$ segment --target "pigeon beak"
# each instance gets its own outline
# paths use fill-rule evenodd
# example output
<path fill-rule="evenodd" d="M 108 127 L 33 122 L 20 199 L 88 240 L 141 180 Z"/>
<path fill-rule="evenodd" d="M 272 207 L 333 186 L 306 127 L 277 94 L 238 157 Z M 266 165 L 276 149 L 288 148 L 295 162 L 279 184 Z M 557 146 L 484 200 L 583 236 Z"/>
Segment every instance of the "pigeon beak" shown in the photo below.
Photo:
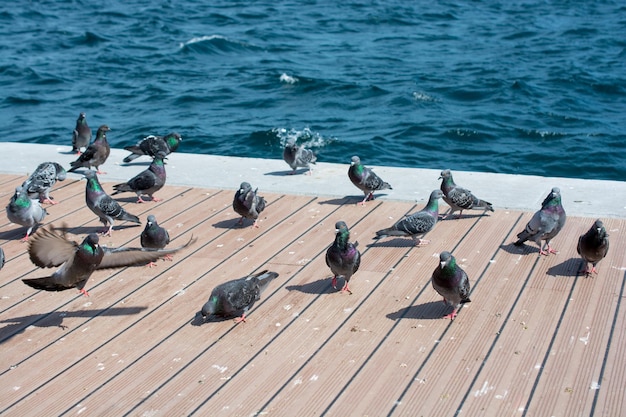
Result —
<path fill-rule="evenodd" d="M 442 261 L 440 262 L 441 268 L 444 268 L 446 264 L 446 261 Z"/>

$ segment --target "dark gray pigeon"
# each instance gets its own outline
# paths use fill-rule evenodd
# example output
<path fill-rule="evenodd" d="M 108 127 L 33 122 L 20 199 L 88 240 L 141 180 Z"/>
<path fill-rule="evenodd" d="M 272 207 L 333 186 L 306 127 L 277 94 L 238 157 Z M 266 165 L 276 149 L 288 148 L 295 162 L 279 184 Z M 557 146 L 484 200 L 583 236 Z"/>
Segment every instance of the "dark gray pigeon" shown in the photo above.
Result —
<path fill-rule="evenodd" d="M 266 203 L 265 199 L 257 194 L 258 188 L 254 190 L 248 182 L 242 182 L 233 199 L 233 208 L 241 217 L 238 224 L 242 226 L 244 218 L 250 219 L 254 221 L 254 227 L 258 227 L 258 218 L 261 212 L 264 210 Z"/>
<path fill-rule="evenodd" d="M 325 259 L 328 266 L 333 274 L 332 285 L 336 289 L 337 277 L 343 276 L 344 280 L 344 285 L 341 291 L 346 291 L 351 294 L 349 287 L 349 282 L 353 274 L 357 272 L 359 268 L 361 259 L 361 255 L 357 247 L 359 242 L 352 243 L 349 241 L 350 237 L 350 232 L 345 222 L 340 221 L 335 224 L 336 232 L 335 240 L 327 250 Z"/>
<path fill-rule="evenodd" d="M 15 192 L 6 209 L 8 220 L 13 223 L 18 224 L 27 228 L 26 234 L 22 241 L 27 241 L 31 233 L 36 226 L 42 222 L 48 212 L 42 207 L 37 199 L 30 199 L 26 191 L 21 186 L 16 188 Z"/>
<path fill-rule="evenodd" d="M 361 162 L 359 156 L 353 156 L 351 159 L 351 164 L 348 171 L 348 175 L 352 183 L 358 188 L 364 192 L 365 197 L 360 204 L 364 205 L 366 201 L 373 200 L 374 198 L 373 192 L 379 190 L 392 189 L 391 185 L 383 180 L 369 168 L 365 167 Z"/>
<path fill-rule="evenodd" d="M 223 283 L 213 289 L 209 298 L 202 308 L 200 313 L 205 320 L 210 316 L 231 317 L 237 317 L 236 322 L 246 321 L 246 315 L 255 302 L 259 300 L 261 294 L 272 280 L 278 277 L 278 273 L 265 270 L 256 274 Z"/>
<path fill-rule="evenodd" d="M 192 237 L 184 246 L 171 249 L 121 248 L 110 248 L 99 245 L 99 236 L 94 233 L 90 234 L 80 243 L 69 240 L 63 235 L 58 234 L 55 229 L 42 228 L 32 238 L 29 245 L 29 253 L 31 261 L 40 268 L 61 267 L 49 277 L 30 279 L 23 279 L 24 283 L 36 289 L 48 291 L 61 291 L 76 288 L 85 295 L 90 295 L 84 288 L 91 274 L 98 269 L 117 268 L 131 266 L 142 265 L 168 254 L 172 254 L 190 245 L 196 240 Z"/>
<path fill-rule="evenodd" d="M 494 211 L 491 203 L 480 199 L 473 195 L 471 191 L 456 185 L 454 181 L 450 169 L 442 170 L 439 179 L 443 179 L 440 188 L 444 195 L 443 199 L 451 208 L 450 212 L 444 217 L 449 217 L 456 211 L 460 211 L 458 218 L 460 218 L 463 210 L 472 210 L 470 209 L 489 211 Z"/>
<path fill-rule="evenodd" d="M 31 199 L 39 199 L 40 203 L 58 204 L 48 195 L 51 189 L 57 181 L 65 181 L 67 172 L 60 164 L 53 162 L 45 162 L 40 164 L 26 181 L 22 184 L 22 188 L 26 191 Z"/>
<path fill-rule="evenodd" d="M 87 123 L 85 112 L 81 112 L 76 122 L 76 126 L 72 134 L 72 151 L 80 155 L 81 153 L 81 148 L 86 148 L 90 143 L 92 136 L 92 132 L 90 128 Z"/>
<path fill-rule="evenodd" d="M 312 169 L 309 164 L 315 164 L 317 160 L 317 157 L 313 151 L 306 149 L 304 145 L 297 145 L 295 138 L 290 138 L 287 142 L 283 150 L 283 160 L 294 170 L 289 174 L 295 174 L 298 167 L 308 168 L 307 174 L 312 174 Z"/>
<path fill-rule="evenodd" d="M 97 174 L 105 174 L 99 171 L 99 166 L 105 163 L 110 154 L 110 147 L 107 139 L 106 132 L 110 131 L 110 129 L 106 124 L 99 127 L 96 135 L 96 139 L 87 148 L 84 153 L 79 156 L 76 161 L 71 162 L 71 167 L 67 172 L 73 172 L 79 168 L 85 167 L 89 169 L 95 166 Z"/>
<path fill-rule="evenodd" d="M 159 151 L 163 151 L 167 155 L 177 150 L 182 139 L 181 135 L 175 132 L 173 132 L 163 136 L 150 135 L 141 140 L 134 145 L 125 147 L 124 149 L 131 152 L 131 154 L 124 158 L 123 162 L 128 163 L 141 156 L 146 155 L 154 158 Z"/>
<path fill-rule="evenodd" d="M 140 219 L 136 216 L 127 212 L 121 205 L 104 191 L 100 183 L 96 174 L 93 170 L 89 170 L 84 174 L 87 181 L 86 188 L 86 205 L 96 214 L 107 229 L 103 234 L 110 236 L 114 224 L 114 220 L 128 221 L 141 224 Z"/>
<path fill-rule="evenodd" d="M 438 201 L 444 194 L 439 190 L 435 190 L 431 192 L 427 205 L 421 210 L 402 219 L 389 228 L 377 231 L 374 239 L 378 239 L 390 236 L 409 236 L 414 240 L 416 245 L 427 244 L 431 242 L 420 238 L 433 229 L 438 219 Z"/>
<path fill-rule="evenodd" d="M 455 257 L 449 252 L 445 251 L 440 254 L 440 263 L 433 272 L 432 277 L 432 284 L 434 289 L 444 298 L 444 302 L 453 307 L 453 312 L 443 317 L 453 319 L 457 316 L 457 312 L 461 304 L 467 303 L 471 301 L 469 297 L 470 291 L 470 286 L 469 279 L 465 271 L 461 267 L 457 265 Z"/>
<path fill-rule="evenodd" d="M 539 253 L 542 255 L 549 255 L 549 253 L 558 253 L 550 245 L 550 241 L 560 232 L 566 221 L 566 214 L 561 203 L 561 196 L 559 187 L 554 187 L 542 203 L 542 208 L 536 212 L 527 224 L 524 230 L 517 235 L 518 239 L 514 244 L 520 247 L 526 240 L 531 240 L 539 245 Z M 545 250 L 540 241 L 545 241 Z"/>
<path fill-rule="evenodd" d="M 140 243 L 143 248 L 162 249 L 170 243 L 170 239 L 168 231 L 157 223 L 156 217 L 150 213 L 147 218 L 146 226 L 140 236 Z M 156 265 L 153 261 L 148 264 L 151 267 Z M 166 255 L 165 258 L 170 260 L 172 259 L 170 255 Z"/>
<path fill-rule="evenodd" d="M 608 235 L 602 221 L 597 219 L 588 231 L 579 237 L 577 247 L 577 251 L 584 261 L 584 268 L 580 271 L 588 276 L 593 273 L 597 273 L 596 266 L 608 253 L 609 245 Z M 588 263 L 592 263 L 592 267 L 590 270 Z"/>
<path fill-rule="evenodd" d="M 117 184 L 113 186 L 115 191 L 111 195 L 116 195 L 125 192 L 135 192 L 138 197 L 137 204 L 147 202 L 140 197 L 143 195 L 148 195 L 152 201 L 157 202 L 162 200 L 155 197 L 153 194 L 162 189 L 166 181 L 166 174 L 164 158 L 165 158 L 165 152 L 159 150 L 149 167 L 125 183 Z"/>

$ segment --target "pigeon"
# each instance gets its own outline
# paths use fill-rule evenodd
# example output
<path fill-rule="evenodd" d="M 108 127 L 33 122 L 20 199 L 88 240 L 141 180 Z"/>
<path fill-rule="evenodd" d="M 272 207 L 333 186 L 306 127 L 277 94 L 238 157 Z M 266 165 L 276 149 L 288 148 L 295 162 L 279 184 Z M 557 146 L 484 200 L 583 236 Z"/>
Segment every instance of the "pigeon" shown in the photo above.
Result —
<path fill-rule="evenodd" d="M 49 277 L 21 280 L 26 284 L 36 289 L 50 291 L 61 291 L 73 288 L 77 288 L 82 294 L 89 296 L 84 287 L 92 273 L 98 269 L 108 269 L 145 264 L 167 254 L 171 254 L 187 247 L 196 241 L 193 237 L 184 245 L 176 248 L 168 249 L 129 248 L 121 247 L 117 248 L 100 246 L 98 234 L 92 233 L 86 236 L 81 243 L 69 240 L 63 235 L 59 234 L 55 228 L 42 228 L 34 235 L 29 244 L 29 253 L 31 261 L 40 268 L 61 267 Z"/>
<path fill-rule="evenodd" d="M 131 152 L 131 154 L 124 158 L 123 162 L 128 163 L 141 156 L 146 155 L 154 158 L 157 154 L 158 151 L 163 151 L 167 155 L 177 150 L 182 139 L 181 135 L 175 132 L 173 132 L 163 136 L 150 135 L 141 140 L 134 145 L 125 147 L 124 149 Z"/>
<path fill-rule="evenodd" d="M 223 283 L 213 289 L 209 298 L 202 308 L 200 312 L 205 321 L 209 316 L 236 317 L 236 322 L 246 321 L 246 315 L 255 302 L 259 300 L 261 294 L 272 280 L 278 277 L 278 273 L 265 270 L 256 274 Z"/>
<path fill-rule="evenodd" d="M 304 145 L 297 146 L 295 139 L 290 138 L 285 145 L 283 152 L 283 158 L 285 161 L 293 170 L 290 174 L 295 174 L 298 167 L 308 168 L 307 174 L 312 174 L 312 169 L 309 164 L 315 164 L 317 160 L 317 157 L 313 151 L 306 149 Z"/>
<path fill-rule="evenodd" d="M 86 203 L 90 210 L 96 214 L 100 219 L 104 226 L 109 228 L 103 234 L 110 236 L 114 224 L 114 220 L 123 220 L 141 224 L 140 219 L 136 216 L 125 211 L 121 205 L 104 191 L 100 183 L 96 174 L 93 170 L 88 170 L 83 177 L 87 179 L 86 190 Z"/>
<path fill-rule="evenodd" d="M 559 187 L 554 187 L 542 203 L 542 208 L 536 212 L 527 224 L 524 230 L 517 235 L 518 239 L 513 245 L 520 246 L 527 240 L 531 240 L 539 245 L 539 251 L 540 255 L 549 255 L 549 253 L 558 253 L 550 245 L 550 241 L 558 234 L 564 225 L 566 220 L 566 214 L 561 203 L 561 196 Z M 545 241 L 546 251 L 542 245 L 541 240 Z"/>
<path fill-rule="evenodd" d="M 244 218 L 254 220 L 254 227 L 258 227 L 258 217 L 265 207 L 266 203 L 265 199 L 257 194 L 258 188 L 254 190 L 248 182 L 242 182 L 239 189 L 234 196 L 233 204 L 233 208 L 238 214 L 242 216 L 238 223 L 238 224 L 242 226 Z"/>
<path fill-rule="evenodd" d="M 26 191 L 31 199 L 39 199 L 40 203 L 58 204 L 49 196 L 49 192 L 53 186 L 57 181 L 65 181 L 67 172 L 60 164 L 53 162 L 45 162 L 40 164 L 27 180 L 22 185 L 22 189 Z"/>
<path fill-rule="evenodd" d="M 37 199 L 31 199 L 25 190 L 20 186 L 15 188 L 15 193 L 6 208 L 7 217 L 10 222 L 15 223 L 28 228 L 25 236 L 21 241 L 27 241 L 31 233 L 36 226 L 42 222 L 48 212 L 42 207 Z"/>
<path fill-rule="evenodd" d="M 608 235 L 602 221 L 598 219 L 587 232 L 579 237 L 577 248 L 577 252 L 582 258 L 584 262 L 584 269 L 580 271 L 584 273 L 588 276 L 593 273 L 597 273 L 596 266 L 608 253 L 609 245 Z M 592 263 L 592 269 L 588 268 L 588 263 Z"/>
<path fill-rule="evenodd" d="M 125 183 L 117 184 L 112 187 L 116 191 L 111 194 L 116 195 L 125 192 L 135 192 L 138 198 L 137 203 L 147 202 L 141 198 L 142 194 L 150 196 L 152 201 L 157 202 L 162 200 L 157 198 L 153 194 L 161 189 L 165 185 L 166 177 L 165 163 L 164 159 L 166 155 L 164 151 L 158 151 L 155 157 L 149 167 Z"/>
<path fill-rule="evenodd" d="M 81 112 L 76 122 L 76 126 L 73 131 L 72 138 L 72 151 L 80 155 L 81 153 L 81 148 L 86 148 L 90 143 L 92 136 L 92 132 L 90 128 L 87 123 L 85 112 Z"/>
<path fill-rule="evenodd" d="M 106 125 L 101 125 L 96 134 L 96 139 L 87 148 L 84 153 L 79 156 L 76 161 L 71 162 L 69 172 L 73 172 L 77 169 L 83 167 L 90 169 L 95 166 L 97 174 L 105 174 L 99 171 L 99 166 L 105 163 L 110 153 L 110 147 L 105 133 L 111 129 Z"/>
<path fill-rule="evenodd" d="M 350 232 L 345 222 L 340 221 L 335 224 L 336 234 L 333 244 L 327 249 L 325 258 L 327 266 L 329 267 L 334 275 L 332 282 L 333 288 L 336 288 L 337 276 L 343 276 L 345 283 L 341 291 L 346 291 L 351 294 L 352 293 L 348 285 L 352 275 L 358 271 L 361 259 L 361 255 L 357 247 L 359 242 L 353 243 L 349 242 Z"/>
<path fill-rule="evenodd" d="M 3 250 L 0 246 L 0 270 L 4 267 L 5 263 L 5 255 Z"/>
<path fill-rule="evenodd" d="M 443 179 L 440 188 L 444 195 L 443 199 L 451 208 L 450 212 L 443 218 L 445 218 L 451 215 L 456 211 L 460 211 L 458 218 L 460 218 L 463 210 L 478 209 L 482 209 L 485 211 L 494 211 L 491 203 L 477 198 L 471 191 L 456 185 L 454 181 L 450 169 L 442 170 L 439 179 Z"/>
<path fill-rule="evenodd" d="M 436 223 L 438 218 L 438 201 L 444 194 L 439 190 L 435 190 L 431 192 L 427 205 L 421 210 L 402 219 L 389 228 L 377 231 L 374 239 L 378 239 L 390 236 L 411 236 L 417 245 L 427 244 L 431 241 L 422 239 L 420 237 L 432 230 Z"/>
<path fill-rule="evenodd" d="M 391 185 L 383 180 L 369 168 L 368 168 L 361 164 L 360 158 L 354 155 L 351 159 L 351 164 L 348 171 L 348 175 L 352 183 L 358 188 L 364 192 L 365 197 L 360 204 L 365 206 L 365 201 L 373 200 L 374 198 L 373 192 L 379 190 L 392 189 Z"/>
<path fill-rule="evenodd" d="M 170 243 L 170 239 L 168 231 L 157 223 L 156 217 L 152 214 L 147 217 L 147 224 L 140 236 L 140 243 L 143 248 L 159 249 L 163 249 L 166 245 Z M 154 262 L 151 262 L 147 265 L 151 267 L 156 265 Z M 170 260 L 172 259 L 169 254 L 164 257 Z"/>
<path fill-rule="evenodd" d="M 457 316 L 457 312 L 461 304 L 471 302 L 469 297 L 470 291 L 470 285 L 468 277 L 466 273 L 457 263 L 455 257 L 449 252 L 445 251 L 440 254 L 440 265 L 433 271 L 432 278 L 432 284 L 434 289 L 444 298 L 444 303 L 453 306 L 453 311 L 444 317 L 452 320 Z"/>

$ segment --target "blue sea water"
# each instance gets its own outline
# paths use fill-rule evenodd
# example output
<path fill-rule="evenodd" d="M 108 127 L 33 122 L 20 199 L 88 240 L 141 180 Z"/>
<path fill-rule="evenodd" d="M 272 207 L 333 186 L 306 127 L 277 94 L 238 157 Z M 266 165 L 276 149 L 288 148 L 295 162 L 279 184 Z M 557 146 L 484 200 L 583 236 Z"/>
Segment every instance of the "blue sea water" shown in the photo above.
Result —
<path fill-rule="evenodd" d="M 84 111 L 93 130 L 103 123 L 110 126 L 109 140 L 115 148 L 131 144 L 147 135 L 177 131 L 183 135 L 182 152 L 281 159 L 283 142 L 291 135 L 317 150 L 320 161 L 347 163 L 357 153 L 365 164 L 618 180 L 626 180 L 626 3 L 618 0 L 580 2 L 561 0 L 482 1 L 316 0 L 289 1 L 111 0 L 24 0 L 0 5 L 0 141 L 71 144 L 71 133 L 79 112 Z"/>

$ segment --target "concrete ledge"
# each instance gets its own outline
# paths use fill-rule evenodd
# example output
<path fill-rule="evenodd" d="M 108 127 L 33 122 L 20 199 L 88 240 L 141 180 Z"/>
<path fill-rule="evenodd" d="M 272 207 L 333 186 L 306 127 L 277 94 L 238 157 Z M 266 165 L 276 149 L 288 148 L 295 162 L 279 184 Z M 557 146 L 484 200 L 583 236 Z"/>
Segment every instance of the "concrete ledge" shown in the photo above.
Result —
<path fill-rule="evenodd" d="M 346 164 L 316 163 L 312 175 L 303 175 L 301 169 L 297 175 L 287 175 L 291 170 L 282 159 L 263 159 L 191 154 L 177 152 L 170 155 L 167 162 L 167 184 L 207 188 L 236 189 L 243 180 L 249 182 L 261 192 L 267 192 L 335 197 L 354 196 L 356 201 L 364 196 L 349 181 L 347 171 L 351 155 L 346 155 Z M 478 197 L 491 202 L 496 210 L 510 210 L 536 211 L 552 187 L 556 186 L 561 189 L 564 207 L 568 215 L 598 218 L 626 218 L 626 182 L 592 180 L 455 171 L 452 167 L 442 167 L 451 169 L 456 183 L 471 190 Z M 374 167 L 364 160 L 365 165 L 372 168 L 386 181 L 392 185 L 394 189 L 375 194 L 379 198 L 385 200 L 426 202 L 432 189 L 438 189 L 440 185 L 439 170 L 414 168 Z M 3 142 L 0 154 L 0 173 L 28 175 L 40 162 L 55 161 L 68 168 L 76 158 L 69 146 Z M 141 157 L 129 164 L 123 164 L 122 159 L 130 153 L 122 149 L 112 149 L 108 161 L 100 168 L 108 174 L 100 176 L 101 182 L 124 182 L 146 168 L 150 162 L 149 157 Z M 69 173 L 68 177 L 81 178 L 81 173 Z M 442 202 L 442 211 L 448 207 Z"/>

